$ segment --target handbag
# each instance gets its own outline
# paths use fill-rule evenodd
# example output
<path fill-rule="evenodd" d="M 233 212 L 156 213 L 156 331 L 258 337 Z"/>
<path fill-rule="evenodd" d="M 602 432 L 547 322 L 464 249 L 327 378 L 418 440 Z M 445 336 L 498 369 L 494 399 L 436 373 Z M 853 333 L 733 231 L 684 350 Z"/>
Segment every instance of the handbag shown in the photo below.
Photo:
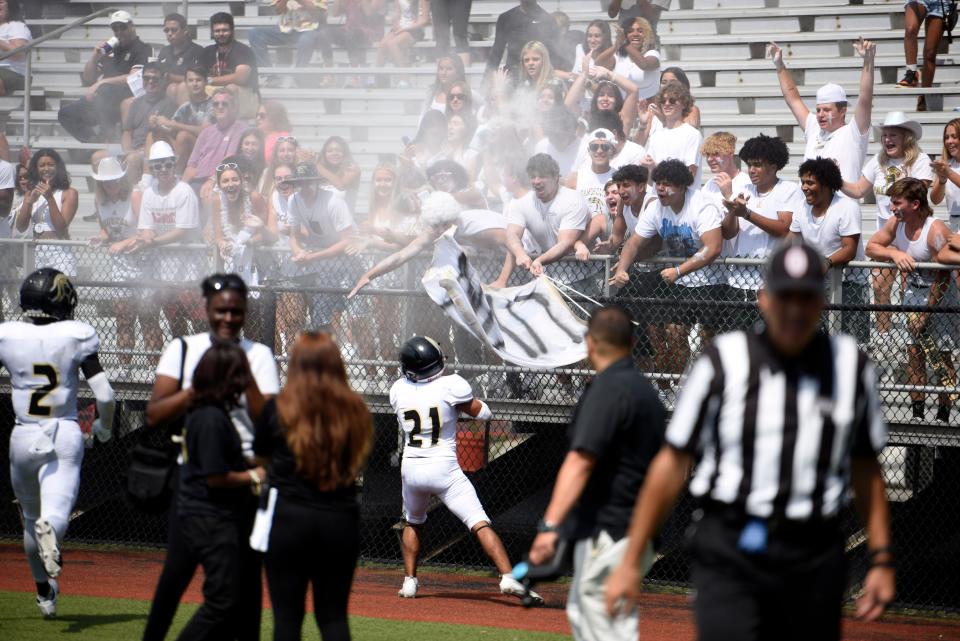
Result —
<path fill-rule="evenodd" d="M 126 493 L 129 503 L 137 510 L 153 514 L 161 513 L 168 509 L 174 490 L 174 474 L 176 470 L 179 447 L 173 440 L 173 434 L 182 432 L 182 418 L 154 429 L 142 428 L 138 441 L 130 451 L 130 458 L 126 474 Z M 187 347 L 184 339 L 180 336 L 181 348 L 180 370 L 177 391 L 182 390 Z"/>
<path fill-rule="evenodd" d="M 943 14 L 944 26 L 944 30 L 946 33 L 948 44 L 952 44 L 953 40 L 952 33 L 958 22 L 958 0 L 940 0 L 941 9 Z"/>

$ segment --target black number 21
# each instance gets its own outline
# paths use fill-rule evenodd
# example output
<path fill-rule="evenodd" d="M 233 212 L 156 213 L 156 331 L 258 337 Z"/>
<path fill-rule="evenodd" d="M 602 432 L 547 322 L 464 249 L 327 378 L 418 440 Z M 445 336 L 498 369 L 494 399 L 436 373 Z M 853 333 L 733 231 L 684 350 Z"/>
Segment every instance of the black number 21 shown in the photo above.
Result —
<path fill-rule="evenodd" d="M 53 390 L 57 387 L 59 382 L 56 368 L 49 364 L 33 364 L 33 374 L 36 376 L 42 376 L 47 378 L 47 383 L 39 387 L 31 393 L 28 413 L 33 416 L 50 416 L 52 413 L 52 408 L 45 405 L 41 405 L 41 401 Z"/>
<path fill-rule="evenodd" d="M 413 422 L 413 426 L 408 439 L 408 446 L 419 448 L 423 446 L 423 441 L 417 436 L 421 435 L 426 436 L 423 432 L 423 420 L 418 410 L 406 410 L 403 415 L 404 420 Z M 437 445 L 439 441 L 441 427 L 438 407 L 431 407 L 429 410 L 429 416 L 431 423 L 430 434 L 430 447 Z"/>

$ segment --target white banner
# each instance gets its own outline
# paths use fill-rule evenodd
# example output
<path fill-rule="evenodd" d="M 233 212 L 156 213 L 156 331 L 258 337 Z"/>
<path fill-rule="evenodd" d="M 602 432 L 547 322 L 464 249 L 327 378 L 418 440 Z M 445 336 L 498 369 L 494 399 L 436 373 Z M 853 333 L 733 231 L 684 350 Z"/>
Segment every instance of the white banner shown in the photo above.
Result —
<path fill-rule="evenodd" d="M 422 277 L 422 283 L 429 296 L 453 320 L 511 364 L 533 368 L 551 368 L 574 364 L 586 358 L 585 323 L 573 314 L 553 284 L 543 276 L 523 286 L 495 290 L 486 288 L 470 265 L 461 247 L 453 238 L 451 229 L 436 241 L 432 265 Z"/>

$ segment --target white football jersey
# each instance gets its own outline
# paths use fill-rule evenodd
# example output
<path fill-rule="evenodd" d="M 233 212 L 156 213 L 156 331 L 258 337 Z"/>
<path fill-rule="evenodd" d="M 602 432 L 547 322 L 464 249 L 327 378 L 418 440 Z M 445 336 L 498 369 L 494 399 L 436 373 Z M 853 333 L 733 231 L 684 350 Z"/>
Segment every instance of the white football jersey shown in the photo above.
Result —
<path fill-rule="evenodd" d="M 404 378 L 395 382 L 390 391 L 390 402 L 397 416 L 400 427 L 405 432 L 404 458 L 417 458 L 456 459 L 456 439 L 458 412 L 456 406 L 471 401 L 474 397 L 470 384 L 459 375 L 447 375 L 430 381 L 414 383 Z"/>
<path fill-rule="evenodd" d="M 0 360 L 10 374 L 13 390 L 11 397 L 18 424 L 35 423 L 52 418 L 77 419 L 77 391 L 79 379 L 78 372 L 80 365 L 87 357 L 97 353 L 100 341 L 93 326 L 73 319 L 41 325 L 18 321 L 0 323 Z"/>

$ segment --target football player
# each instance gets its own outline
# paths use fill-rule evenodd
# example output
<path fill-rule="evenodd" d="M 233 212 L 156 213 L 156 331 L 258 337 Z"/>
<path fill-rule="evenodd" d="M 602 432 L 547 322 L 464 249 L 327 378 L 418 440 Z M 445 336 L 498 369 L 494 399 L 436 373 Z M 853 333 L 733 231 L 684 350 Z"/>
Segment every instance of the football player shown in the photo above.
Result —
<path fill-rule="evenodd" d="M 479 420 L 491 419 L 492 412 L 485 402 L 475 398 L 468 382 L 458 375 L 443 375 L 444 357 L 437 343 L 428 337 L 414 336 L 403 345 L 400 354 L 402 378 L 395 382 L 390 391 L 390 401 L 402 429 L 404 442 L 401 470 L 404 523 L 402 535 L 402 552 L 406 574 L 399 595 L 405 598 L 415 598 L 418 588 L 416 571 L 420 542 L 420 528 L 426 520 L 430 497 L 436 496 L 458 517 L 477 538 L 488 557 L 492 560 L 501 576 L 500 593 L 521 597 L 525 594 L 523 586 L 512 577 L 510 563 L 501 540 L 493 529 L 473 486 L 459 466 L 456 453 L 457 418 L 461 412 Z M 543 604 L 542 598 L 531 591 L 534 602 Z"/>
<path fill-rule="evenodd" d="M 104 443 L 111 438 L 115 399 L 113 390 L 103 371 L 98 356 L 99 340 L 93 326 L 72 319 L 78 298 L 73 283 L 61 272 L 51 268 L 42 268 L 28 275 L 20 288 L 20 303 L 25 320 L 0 323 L 0 360 L 9 372 L 12 385 L 12 402 L 16 418 L 10 439 L 10 465 L 12 486 L 22 512 L 24 528 L 24 548 L 37 589 L 37 605 L 46 619 L 55 616 L 58 593 L 56 578 L 62 570 L 60 548 L 78 491 L 85 442 L 77 418 L 78 369 L 82 371 L 95 396 L 99 418 L 94 421 L 92 432 L 97 440 Z"/>

